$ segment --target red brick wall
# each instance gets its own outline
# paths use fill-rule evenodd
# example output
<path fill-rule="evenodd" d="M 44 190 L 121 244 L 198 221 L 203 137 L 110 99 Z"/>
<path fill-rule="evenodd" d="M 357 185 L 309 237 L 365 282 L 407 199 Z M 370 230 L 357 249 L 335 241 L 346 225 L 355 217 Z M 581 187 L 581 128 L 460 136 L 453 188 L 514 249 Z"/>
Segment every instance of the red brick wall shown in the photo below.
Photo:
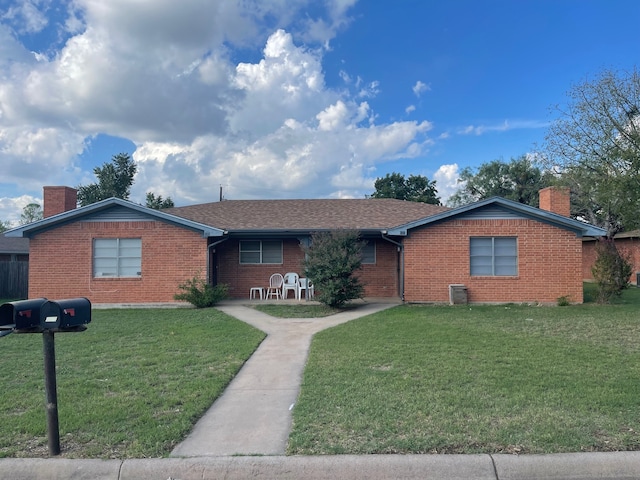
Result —
<path fill-rule="evenodd" d="M 581 240 L 573 233 L 531 220 L 453 220 L 413 231 L 405 240 L 405 300 L 411 302 L 449 302 L 448 284 L 465 284 L 468 289 L 468 302 L 474 302 L 529 302 L 556 303 L 559 296 L 568 296 L 571 302 L 579 303 L 583 302 L 582 287 L 582 257 Z M 471 277 L 470 272 L 469 243 L 472 236 L 514 236 L 518 238 L 518 275 L 514 277 Z"/>
<path fill-rule="evenodd" d="M 239 240 L 231 239 L 215 247 L 215 252 L 217 267 L 217 283 L 228 284 L 230 297 L 239 298 L 249 298 L 249 291 L 251 287 L 268 287 L 270 276 L 275 273 L 279 273 L 283 275 L 288 272 L 302 273 L 302 267 L 303 253 L 296 238 L 283 241 L 283 264 L 239 264 Z"/>
<path fill-rule="evenodd" d="M 160 222 L 77 222 L 37 235 L 30 243 L 29 296 L 56 299 L 85 296 L 95 303 L 123 303 L 174 302 L 173 295 L 178 292 L 178 284 L 194 276 L 199 270 L 206 276 L 206 249 L 207 240 L 196 233 Z M 142 278 L 117 279 L 113 278 L 92 278 L 92 238 L 142 238 Z"/>
<path fill-rule="evenodd" d="M 251 287 L 261 286 L 267 288 L 270 276 L 274 273 L 296 272 L 302 276 L 304 254 L 297 239 L 283 240 L 283 264 L 248 265 L 239 263 L 239 240 L 232 239 L 215 247 L 215 253 L 217 261 L 217 282 L 229 285 L 229 294 L 235 298 L 248 298 Z M 365 297 L 389 297 L 398 296 L 396 246 L 388 242 L 376 241 L 376 264 L 364 265 L 359 275 L 365 287 Z"/>
<path fill-rule="evenodd" d="M 626 256 L 633 266 L 632 273 L 629 280 L 631 283 L 636 284 L 636 272 L 640 272 L 640 239 L 636 238 L 622 238 L 615 240 L 616 246 L 622 255 Z M 591 269 L 594 264 L 597 257 L 596 248 L 597 240 L 583 241 L 583 248 L 582 267 L 583 279 L 587 281 L 594 281 Z"/>
<path fill-rule="evenodd" d="M 363 264 L 359 275 L 361 280 L 365 287 L 365 297 L 399 297 L 399 286 L 398 284 L 399 270 L 397 246 L 389 242 L 380 239 L 376 243 L 376 264 Z"/>

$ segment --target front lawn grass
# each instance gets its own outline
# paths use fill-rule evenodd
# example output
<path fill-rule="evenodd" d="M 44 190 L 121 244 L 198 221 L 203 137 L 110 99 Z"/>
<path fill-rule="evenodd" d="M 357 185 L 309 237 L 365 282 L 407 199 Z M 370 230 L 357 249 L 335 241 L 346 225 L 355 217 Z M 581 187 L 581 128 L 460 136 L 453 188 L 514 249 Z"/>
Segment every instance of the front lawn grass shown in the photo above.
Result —
<path fill-rule="evenodd" d="M 612 306 L 587 305 L 560 307 L 517 306 L 400 306 L 315 334 L 298 401 L 294 410 L 294 420 L 288 448 L 288 454 L 455 453 L 541 453 L 626 450 L 640 450 L 640 289 L 631 288 Z"/>
<path fill-rule="evenodd" d="M 340 312 L 350 308 L 358 308 L 355 306 L 347 306 L 343 309 L 334 308 L 321 304 L 261 304 L 251 304 L 249 306 L 269 315 L 279 318 L 317 318 L 329 316 Z"/>
<path fill-rule="evenodd" d="M 176 444 L 183 439 L 203 413 L 209 408 L 264 337 L 263 333 L 214 309 L 156 309 L 152 310 L 94 310 L 92 321 L 84 333 L 55 333 L 58 403 L 62 457 L 121 458 L 166 457 Z M 0 457 L 27 457 L 48 456 L 46 424 L 42 343 L 42 334 L 13 334 L 0 338 L 0 355 L 3 367 L 0 381 Z"/>

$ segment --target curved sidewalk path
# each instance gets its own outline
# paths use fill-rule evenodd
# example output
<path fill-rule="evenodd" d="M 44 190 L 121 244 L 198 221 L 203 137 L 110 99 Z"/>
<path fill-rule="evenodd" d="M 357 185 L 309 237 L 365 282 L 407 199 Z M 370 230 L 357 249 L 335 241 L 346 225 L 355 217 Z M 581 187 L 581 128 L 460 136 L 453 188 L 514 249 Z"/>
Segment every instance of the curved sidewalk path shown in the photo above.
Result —
<path fill-rule="evenodd" d="M 312 337 L 319 331 L 395 306 L 397 303 L 372 303 L 361 305 L 356 309 L 321 318 L 276 318 L 251 308 L 238 305 L 219 305 L 218 309 L 265 332 L 267 336 L 213 405 L 197 423 L 190 435 L 171 452 L 172 457 L 222 456 L 229 455 L 284 455 L 292 419 L 292 409 L 297 399 Z"/>

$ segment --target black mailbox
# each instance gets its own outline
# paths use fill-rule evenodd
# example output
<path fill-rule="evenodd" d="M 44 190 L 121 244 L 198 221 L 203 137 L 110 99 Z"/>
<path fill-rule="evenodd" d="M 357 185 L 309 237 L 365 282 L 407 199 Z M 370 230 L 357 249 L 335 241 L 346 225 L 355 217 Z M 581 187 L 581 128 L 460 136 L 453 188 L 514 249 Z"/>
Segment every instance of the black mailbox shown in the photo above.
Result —
<path fill-rule="evenodd" d="M 7 331 L 19 330 L 26 331 L 40 330 L 40 315 L 42 306 L 47 302 L 46 298 L 33 299 L 6 303 L 0 306 L 0 330 Z"/>
<path fill-rule="evenodd" d="M 91 319 L 91 302 L 86 298 L 82 297 L 80 298 L 68 299 L 53 301 L 48 301 L 43 304 L 40 311 L 40 327 L 46 330 L 67 331 L 81 331 L 86 329 L 86 324 L 90 323 Z"/>

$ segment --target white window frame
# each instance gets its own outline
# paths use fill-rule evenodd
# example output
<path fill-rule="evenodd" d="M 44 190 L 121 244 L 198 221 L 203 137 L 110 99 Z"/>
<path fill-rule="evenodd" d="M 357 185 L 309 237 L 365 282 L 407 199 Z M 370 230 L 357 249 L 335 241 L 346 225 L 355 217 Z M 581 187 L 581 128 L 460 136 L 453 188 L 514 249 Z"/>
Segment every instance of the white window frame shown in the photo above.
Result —
<path fill-rule="evenodd" d="M 92 255 L 93 265 L 93 278 L 141 278 L 142 248 L 141 238 L 94 238 Z"/>
<path fill-rule="evenodd" d="M 513 277 L 518 275 L 518 244 L 517 237 L 511 236 L 493 236 L 491 237 L 470 237 L 470 276 L 479 276 Z"/>
<path fill-rule="evenodd" d="M 283 263 L 283 240 L 239 240 L 239 263 L 242 265 L 278 264 L 279 265 Z M 265 257 L 267 256 L 265 250 L 265 243 L 279 244 L 279 259 L 273 259 L 278 261 L 264 261 L 270 259 Z M 247 258 L 251 253 L 255 258 L 252 260 L 247 260 Z M 247 248 L 251 242 L 253 244 L 251 249 Z M 273 250 L 270 254 L 275 254 Z"/>

